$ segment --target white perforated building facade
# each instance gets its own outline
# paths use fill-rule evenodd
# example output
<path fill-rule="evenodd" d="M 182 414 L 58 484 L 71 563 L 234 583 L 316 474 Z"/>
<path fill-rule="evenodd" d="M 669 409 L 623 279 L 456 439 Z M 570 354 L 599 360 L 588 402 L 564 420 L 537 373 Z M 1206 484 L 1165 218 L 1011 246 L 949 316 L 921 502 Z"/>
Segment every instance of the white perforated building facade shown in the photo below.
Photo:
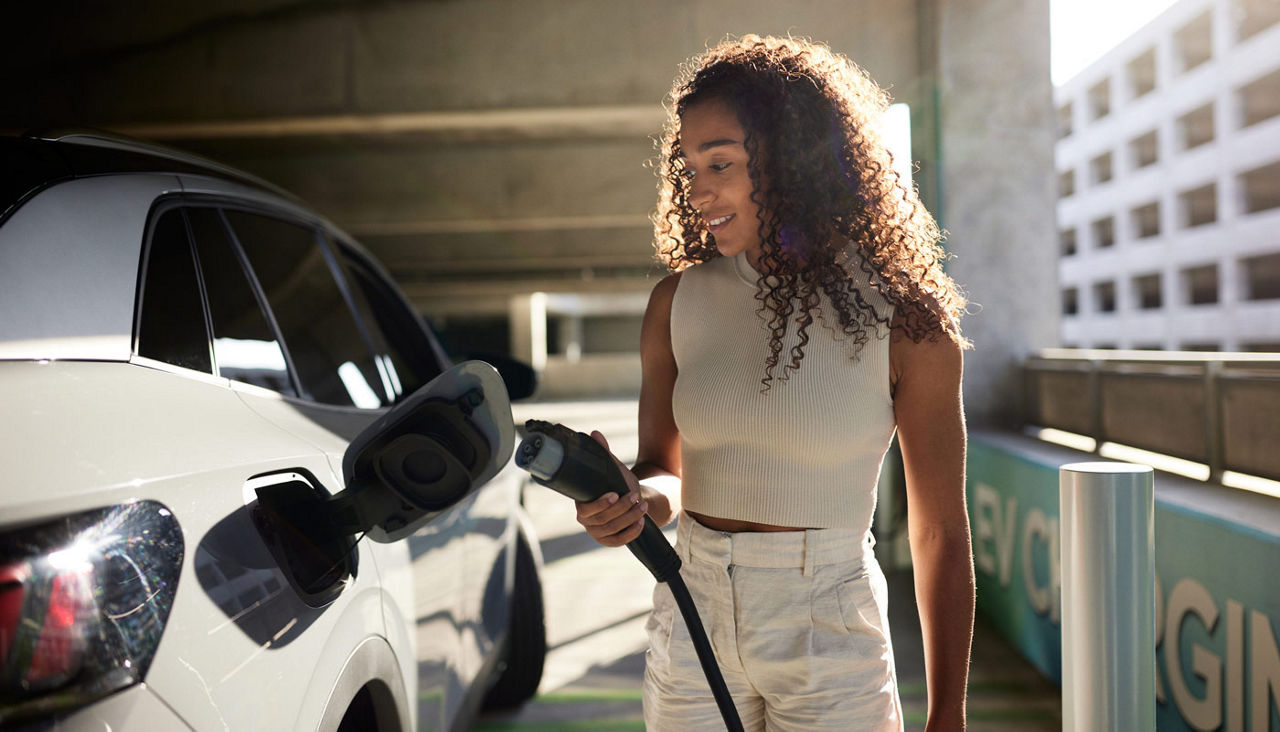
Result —
<path fill-rule="evenodd" d="M 1280 3 L 1275 0 L 1181 0 L 1055 91 L 1061 137 L 1056 145 L 1063 345 L 1070 347 L 1280 351 Z"/>

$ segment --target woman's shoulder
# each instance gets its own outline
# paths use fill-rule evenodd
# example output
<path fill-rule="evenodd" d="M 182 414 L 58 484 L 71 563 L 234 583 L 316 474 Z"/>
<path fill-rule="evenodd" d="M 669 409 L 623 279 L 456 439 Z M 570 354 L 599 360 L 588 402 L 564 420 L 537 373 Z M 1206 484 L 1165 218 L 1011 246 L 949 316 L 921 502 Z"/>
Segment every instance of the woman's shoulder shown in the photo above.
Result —
<path fill-rule="evenodd" d="M 895 316 L 897 310 L 892 299 L 888 295 L 888 284 L 856 244 L 849 242 L 839 263 L 850 288 L 859 292 L 864 300 L 872 306 L 880 318 L 890 322 Z"/>
<path fill-rule="evenodd" d="M 870 260 L 855 242 L 850 241 L 845 245 L 838 260 L 848 277 L 853 281 L 861 286 L 865 286 L 871 283 L 879 276 Z"/>
<path fill-rule="evenodd" d="M 908 372 L 922 373 L 934 378 L 962 371 L 967 342 L 960 334 L 958 324 L 952 319 L 939 322 L 928 328 L 924 327 L 920 312 L 897 309 L 891 322 L 890 347 L 891 383 L 895 389 L 902 375 Z M 941 308 L 932 293 L 923 293 L 923 307 Z"/>
<path fill-rule="evenodd" d="M 661 279 L 653 288 L 650 294 L 650 308 L 657 304 L 664 304 L 669 308 L 684 271 L 670 273 Z"/>
<path fill-rule="evenodd" d="M 698 309 L 705 306 L 707 298 L 716 298 L 731 292 L 729 278 L 734 272 L 732 258 L 718 256 L 711 259 L 693 264 L 679 271 L 669 274 L 655 284 L 650 294 L 647 312 L 660 317 L 669 317 L 674 310 Z"/>
<path fill-rule="evenodd" d="M 678 289 L 685 290 L 692 287 L 696 292 L 707 288 L 707 283 L 723 279 L 734 271 L 732 258 L 717 256 L 711 259 L 690 265 L 679 271 L 669 274 L 656 284 L 651 297 L 664 297 L 669 301 L 674 298 Z"/>
<path fill-rule="evenodd" d="M 708 273 L 733 268 L 734 264 L 733 262 L 734 258 L 717 254 L 709 259 L 694 263 L 683 269 L 679 274 L 691 275 L 695 277 L 702 276 Z"/>

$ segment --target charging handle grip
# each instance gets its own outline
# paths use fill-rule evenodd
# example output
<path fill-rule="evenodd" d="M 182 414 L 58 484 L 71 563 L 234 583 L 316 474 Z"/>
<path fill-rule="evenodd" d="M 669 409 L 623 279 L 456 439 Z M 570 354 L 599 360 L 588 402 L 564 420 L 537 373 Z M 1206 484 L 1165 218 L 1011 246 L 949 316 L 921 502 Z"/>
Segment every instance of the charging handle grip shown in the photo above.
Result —
<path fill-rule="evenodd" d="M 647 514 L 644 518 L 644 528 L 639 536 L 626 545 L 633 554 L 653 575 L 658 582 L 665 583 L 678 576 L 682 564 L 681 560 L 656 523 Z"/>
<path fill-rule="evenodd" d="M 630 492 L 627 481 L 609 451 L 589 436 L 561 425 L 530 419 L 525 426 L 528 434 L 516 451 L 516 465 L 529 471 L 535 481 L 579 502 L 594 501 L 612 491 L 622 498 Z M 681 560 L 654 521 L 645 515 L 642 533 L 626 546 L 659 582 L 668 582 L 680 570 Z"/>

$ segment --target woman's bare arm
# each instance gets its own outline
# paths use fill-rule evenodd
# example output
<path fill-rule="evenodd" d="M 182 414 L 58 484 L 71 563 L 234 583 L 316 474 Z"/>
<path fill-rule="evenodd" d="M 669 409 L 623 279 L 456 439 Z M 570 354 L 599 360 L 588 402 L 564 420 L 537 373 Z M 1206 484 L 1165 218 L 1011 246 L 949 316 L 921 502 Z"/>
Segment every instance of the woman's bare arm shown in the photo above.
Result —
<path fill-rule="evenodd" d="M 894 402 L 908 494 L 908 522 L 917 600 L 924 642 L 928 704 L 928 730 L 964 730 L 965 701 L 972 636 L 975 587 L 970 533 L 965 501 L 965 461 L 966 439 L 961 392 L 963 360 L 961 347 L 946 335 L 916 343 L 897 330 L 891 344 L 892 368 L 895 380 Z"/>

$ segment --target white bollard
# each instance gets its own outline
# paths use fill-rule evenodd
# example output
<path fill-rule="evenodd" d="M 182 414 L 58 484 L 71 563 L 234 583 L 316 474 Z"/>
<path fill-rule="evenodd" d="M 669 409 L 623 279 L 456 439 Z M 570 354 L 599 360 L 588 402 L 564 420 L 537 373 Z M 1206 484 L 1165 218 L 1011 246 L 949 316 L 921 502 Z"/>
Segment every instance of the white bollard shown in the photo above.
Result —
<path fill-rule="evenodd" d="M 1067 732 L 1155 732 L 1155 593 L 1154 546 L 1154 479 L 1152 467 L 1123 463 L 1091 462 L 1062 465 L 1060 474 L 1063 730 Z"/>

